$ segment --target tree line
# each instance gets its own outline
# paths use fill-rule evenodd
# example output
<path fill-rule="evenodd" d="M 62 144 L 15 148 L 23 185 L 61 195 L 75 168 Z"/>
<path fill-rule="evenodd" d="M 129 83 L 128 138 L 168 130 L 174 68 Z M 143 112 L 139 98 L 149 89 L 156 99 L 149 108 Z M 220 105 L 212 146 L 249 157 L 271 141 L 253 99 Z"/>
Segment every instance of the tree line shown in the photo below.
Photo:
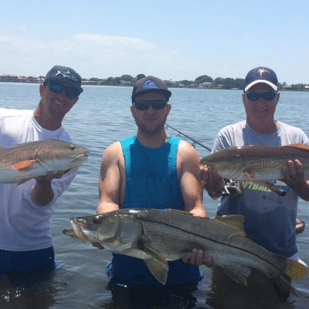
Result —
<path fill-rule="evenodd" d="M 202 75 L 193 80 L 182 80 L 178 81 L 166 80 L 165 81 L 168 87 L 177 88 L 203 88 L 218 89 L 216 88 L 225 89 L 243 89 L 244 79 L 240 78 L 226 78 L 218 77 L 214 79 L 207 75 Z M 108 85 L 116 86 L 120 85 L 131 86 L 140 79 L 146 76 L 143 74 L 139 74 L 135 77 L 125 74 L 119 77 L 109 77 L 106 79 L 93 78 L 87 79 L 83 79 L 83 83 L 87 84 Z M 306 84 L 296 84 L 288 85 L 284 82 L 278 84 L 279 90 L 294 90 L 298 91 L 309 90 Z"/>

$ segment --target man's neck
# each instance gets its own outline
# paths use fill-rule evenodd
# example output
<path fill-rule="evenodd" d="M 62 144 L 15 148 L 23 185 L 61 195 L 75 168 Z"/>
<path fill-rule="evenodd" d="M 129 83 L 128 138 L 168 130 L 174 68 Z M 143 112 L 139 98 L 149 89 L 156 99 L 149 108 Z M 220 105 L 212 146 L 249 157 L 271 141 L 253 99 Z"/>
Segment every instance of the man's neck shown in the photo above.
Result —
<path fill-rule="evenodd" d="M 137 138 L 138 140 L 143 146 L 151 148 L 156 148 L 160 147 L 167 141 L 168 137 L 168 136 L 164 129 L 162 132 L 152 135 L 145 134 L 145 133 L 138 130 L 137 134 Z"/>
<path fill-rule="evenodd" d="M 264 134 L 270 134 L 275 132 L 277 128 L 277 124 L 278 124 L 276 120 L 272 120 L 271 122 L 267 123 L 262 123 L 264 124 L 258 123 L 248 122 L 248 120 L 247 119 L 247 124 L 248 124 L 250 128 L 259 133 Z"/>
<path fill-rule="evenodd" d="M 53 131 L 59 129 L 61 126 L 61 120 L 59 120 L 54 117 L 52 117 L 43 112 L 39 105 L 39 107 L 34 111 L 34 117 L 37 122 L 42 128 Z"/>

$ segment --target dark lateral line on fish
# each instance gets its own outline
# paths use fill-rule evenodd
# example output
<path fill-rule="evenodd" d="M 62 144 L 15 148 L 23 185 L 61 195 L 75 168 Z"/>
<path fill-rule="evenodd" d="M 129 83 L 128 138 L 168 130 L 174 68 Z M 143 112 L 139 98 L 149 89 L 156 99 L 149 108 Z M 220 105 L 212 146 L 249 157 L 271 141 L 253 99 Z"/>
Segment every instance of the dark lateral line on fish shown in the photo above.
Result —
<path fill-rule="evenodd" d="M 225 243 L 209 238 L 200 235 L 195 233 L 189 232 L 179 227 L 175 227 L 175 226 L 153 220 L 146 220 L 144 217 L 143 219 L 139 218 L 141 220 L 143 220 L 147 222 L 158 223 L 156 224 L 163 225 L 168 226 L 168 227 L 176 229 L 201 238 L 206 239 L 213 242 L 231 247 L 232 248 L 234 248 L 250 254 L 257 257 L 258 258 L 271 265 L 278 269 L 281 273 L 283 271 L 276 265 L 265 259 L 254 253 L 242 248 L 236 247 L 232 245 Z"/>

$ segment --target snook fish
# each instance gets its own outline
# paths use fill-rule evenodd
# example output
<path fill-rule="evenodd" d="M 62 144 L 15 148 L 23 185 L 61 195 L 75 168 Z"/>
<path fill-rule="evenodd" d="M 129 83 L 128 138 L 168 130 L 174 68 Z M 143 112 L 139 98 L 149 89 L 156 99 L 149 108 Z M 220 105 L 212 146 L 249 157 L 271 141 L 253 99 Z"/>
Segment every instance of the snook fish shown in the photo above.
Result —
<path fill-rule="evenodd" d="M 269 182 L 270 180 L 283 178 L 282 171 L 282 167 L 286 165 L 289 160 L 299 159 L 304 166 L 305 176 L 309 177 L 309 146 L 302 144 L 292 144 L 290 145 L 276 147 L 268 146 L 246 146 L 226 148 L 202 158 L 200 162 L 203 165 L 211 165 L 216 169 L 220 176 L 228 179 L 249 181 L 263 183 L 271 189 L 271 190 L 276 191 L 274 187 Z"/>
<path fill-rule="evenodd" d="M 302 279 L 309 275 L 309 268 L 299 263 L 272 253 L 268 251 L 251 240 L 245 235 L 242 215 L 234 215 L 211 218 L 195 217 L 186 212 L 174 210 L 142 209 L 123 209 L 117 211 L 85 217 L 74 218 L 70 221 L 72 229 L 62 231 L 66 235 L 78 239 L 84 242 L 94 242 L 102 244 L 105 248 L 114 252 L 144 260 L 148 268 L 153 275 L 162 285 L 166 284 L 168 273 L 168 261 L 181 259 L 195 248 L 203 250 L 206 256 L 212 256 L 215 264 L 223 267 L 226 273 L 237 282 L 247 285 L 246 277 L 250 274 L 250 268 L 254 268 L 263 272 L 271 279 L 290 289 L 286 274 L 292 279 Z"/>
<path fill-rule="evenodd" d="M 34 177 L 41 176 L 45 176 L 48 172 L 52 172 L 56 173 L 61 170 L 69 172 L 73 169 L 81 165 L 89 156 L 89 150 L 81 146 L 67 142 L 56 140 L 47 140 L 43 141 L 38 141 L 21 144 L 8 148 L 0 148 L 0 183 L 23 183 Z"/>

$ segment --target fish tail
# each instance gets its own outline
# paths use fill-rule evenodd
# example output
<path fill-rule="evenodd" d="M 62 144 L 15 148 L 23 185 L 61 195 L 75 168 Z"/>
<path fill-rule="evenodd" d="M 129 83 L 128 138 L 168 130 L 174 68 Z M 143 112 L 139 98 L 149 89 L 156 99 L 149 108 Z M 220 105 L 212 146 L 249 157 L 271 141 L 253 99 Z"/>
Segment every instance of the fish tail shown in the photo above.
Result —
<path fill-rule="evenodd" d="M 306 278 L 309 274 L 309 268 L 304 265 L 304 264 L 285 258 L 285 262 L 286 266 L 284 272 L 287 275 L 293 280 L 300 280 Z"/>
<path fill-rule="evenodd" d="M 273 280 L 273 284 L 276 291 L 280 300 L 283 302 L 285 302 L 287 298 L 288 298 L 290 294 L 294 294 L 295 296 L 299 296 L 299 292 L 291 285 L 292 280 L 298 280 L 306 278 L 309 274 L 309 268 L 307 267 L 303 264 L 293 260 L 286 258 L 282 257 L 282 258 L 285 263 L 285 267 L 282 274 L 276 279 Z"/>
<path fill-rule="evenodd" d="M 281 302 L 285 302 L 291 294 L 292 294 L 298 297 L 300 295 L 299 294 L 296 290 L 291 284 L 292 280 L 291 279 L 288 275 L 282 274 L 278 279 L 273 281 L 273 285 L 276 292 L 277 292 L 278 298 L 279 298 Z"/>

